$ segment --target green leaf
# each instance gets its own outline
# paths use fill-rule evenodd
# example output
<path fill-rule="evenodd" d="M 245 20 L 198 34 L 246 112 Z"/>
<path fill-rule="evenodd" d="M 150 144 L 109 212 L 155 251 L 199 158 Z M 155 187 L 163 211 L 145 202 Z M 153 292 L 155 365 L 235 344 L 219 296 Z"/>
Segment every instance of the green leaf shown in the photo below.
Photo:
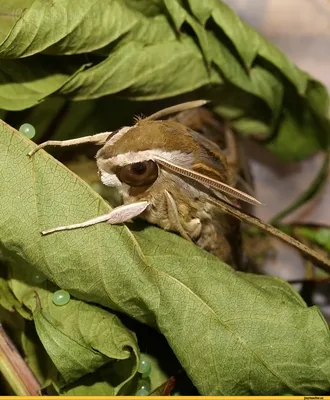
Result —
<path fill-rule="evenodd" d="M 26 325 L 25 331 L 21 338 L 23 350 L 26 362 L 33 372 L 41 386 L 41 387 L 45 387 L 51 384 L 53 376 L 55 376 L 57 372 L 55 367 L 38 336 L 35 328 L 34 323 L 29 321 Z"/>
<path fill-rule="evenodd" d="M 305 158 L 317 151 L 329 147 L 330 123 L 328 119 L 329 97 L 324 86 L 296 66 L 278 49 L 245 23 L 225 4 L 219 0 L 189 1 L 170 0 L 162 1 L 111 0 L 106 8 L 100 0 L 81 0 L 78 5 L 66 0 L 58 0 L 50 5 L 42 0 L 5 0 L 0 13 L 0 58 L 0 108 L 7 110 L 20 110 L 36 105 L 48 97 L 57 95 L 76 100 L 90 100 L 109 95 L 116 95 L 126 99 L 152 101 L 187 94 L 190 99 L 202 94 L 207 98 L 214 97 L 213 92 L 225 91 L 231 99 L 225 106 L 222 98 L 214 99 L 213 106 L 218 110 L 225 108 L 224 112 L 233 122 L 235 128 L 246 135 L 267 138 L 271 143 L 268 148 L 284 159 L 295 160 Z M 240 97 L 250 98 L 251 102 L 242 102 Z M 99 22 L 97 31 L 91 20 Z M 306 114 L 305 118 L 301 122 L 301 114 Z M 298 143 L 298 147 L 292 146 L 292 142 Z"/>
<path fill-rule="evenodd" d="M 117 362 L 114 370 L 118 368 L 118 360 L 129 360 L 126 370 L 126 376 L 122 376 L 122 380 L 117 382 L 116 391 L 135 375 L 138 365 L 138 350 L 135 335 L 126 328 L 115 315 L 96 306 L 72 299 L 64 306 L 58 306 L 53 303 L 52 296 L 57 289 L 54 285 L 47 282 L 37 287 L 31 282 L 31 270 L 13 267 L 13 277 L 10 281 L 10 285 L 15 297 L 31 311 L 38 335 L 49 356 L 60 373 L 63 380 L 60 386 L 70 383 L 110 362 Z"/>
<path fill-rule="evenodd" d="M 264 37 L 260 36 L 261 45 L 260 45 L 258 54 L 263 58 L 275 66 L 296 88 L 299 94 L 302 95 L 304 94 L 307 88 L 308 82 L 308 78 L 307 74 L 302 71 L 296 66 L 293 63 L 279 48 L 271 43 Z"/>
<path fill-rule="evenodd" d="M 32 321 L 28 321 L 22 317 L 21 313 L 15 312 L 11 309 L 8 311 L 0 306 L 0 322 L 4 327 L 8 335 L 24 358 L 25 361 L 32 371 L 40 384 L 43 387 L 50 383 L 50 378 L 54 370 L 54 367 L 48 355 L 42 345 L 36 333 L 34 325 Z M 19 304 L 19 309 L 25 307 L 19 303 L 17 299 L 14 301 Z M 3 300 L 2 296 L 4 292 L 0 291 L 0 299 Z M 25 318 L 30 315 L 26 312 Z M 14 297 L 12 292 L 10 292 L 11 296 Z M 8 287 L 8 282 L 6 280 L 7 285 Z"/>
<path fill-rule="evenodd" d="M 283 84 L 277 76 L 273 73 L 265 68 L 261 66 L 256 65 L 251 71 L 250 75 L 252 82 L 253 86 L 256 88 L 256 92 L 262 94 L 261 96 L 266 102 L 270 108 L 273 112 L 273 119 L 276 120 L 281 109 L 284 92 L 284 88 Z"/>
<path fill-rule="evenodd" d="M 179 41 L 167 41 L 146 47 L 141 43 L 129 42 L 118 47 L 102 62 L 82 72 L 72 79 L 60 90 L 61 94 L 68 95 L 78 100 L 89 99 L 125 91 L 126 97 L 138 100 L 153 100 L 173 96 L 194 90 L 202 86 L 221 82 L 219 77 L 214 76 L 211 81 L 198 48 L 192 39 L 186 37 Z"/>
<path fill-rule="evenodd" d="M 4 120 L 7 114 L 7 111 L 3 110 L 0 109 L 0 119 L 3 119 Z"/>
<path fill-rule="evenodd" d="M 298 227 L 294 229 L 298 234 L 303 236 L 309 240 L 317 244 L 325 249 L 330 253 L 330 229 L 328 228 L 322 228 L 316 229 L 318 228 L 304 227 Z"/>
<path fill-rule="evenodd" d="M 8 283 L 7 268 L 4 264 L 0 263 L 0 306 L 7 310 L 11 312 L 17 311 L 22 317 L 30 319 L 30 315 L 15 297 L 10 289 Z M 1 260 L 4 256 L 0 256 Z"/>
<path fill-rule="evenodd" d="M 234 45 L 238 53 L 249 68 L 259 55 L 268 61 L 281 71 L 297 88 L 300 94 L 304 94 L 308 83 L 308 76 L 297 68 L 279 49 L 260 35 L 237 16 L 235 12 L 222 2 L 217 0 L 212 0 L 201 2 L 197 0 L 189 0 L 189 4 L 192 12 L 197 19 L 205 26 L 210 16 L 224 32 Z"/>
<path fill-rule="evenodd" d="M 24 12 L 26 8 L 30 7 L 34 0 L 14 0 L 16 1 L 8 0 L 2 0 L 0 7 L 0 42 L 2 42 L 13 28 Z"/>
<path fill-rule="evenodd" d="M 261 71 L 255 67 L 253 70 L 254 74 L 249 77 L 244 66 L 240 63 L 227 45 L 220 40 L 216 33 L 205 29 L 204 26 L 199 23 L 175 0 L 166 0 L 165 3 L 168 11 L 172 18 L 177 30 L 182 29 L 184 23 L 189 24 L 197 36 L 202 53 L 208 63 L 209 69 L 214 61 L 225 78 L 233 84 L 251 93 L 261 97 L 265 101 L 272 107 L 272 100 L 276 91 L 271 90 L 273 84 L 265 85 L 260 81 L 266 77 L 259 76 Z M 221 21 L 225 28 L 232 23 L 236 22 L 240 19 L 226 6 L 220 4 L 228 13 L 216 13 L 216 15 L 221 15 Z M 241 23 L 236 23 L 235 28 L 240 32 Z M 204 13 L 203 7 L 198 6 L 198 12 Z M 272 80 L 273 76 L 267 75 L 268 80 Z M 246 46 L 253 51 L 253 46 Z M 282 100 L 280 95 L 278 102 Z M 218 8 L 219 4 L 217 1 L 216 5 Z M 254 51 L 253 57 L 257 54 Z M 194 2 L 191 3 L 193 9 Z M 230 17 L 234 17 L 231 22 Z M 267 102 L 271 101 L 271 105 Z"/>
<path fill-rule="evenodd" d="M 266 146 L 270 150 L 283 160 L 288 161 L 300 161 L 309 157 L 318 151 L 329 147 L 330 133 L 330 122 L 316 115 L 314 111 L 300 99 L 300 101 L 294 101 L 286 106 L 282 113 L 277 131 Z"/>
<path fill-rule="evenodd" d="M 329 169 L 329 161 L 330 155 L 326 153 L 324 161 L 320 169 L 317 173 L 313 181 L 307 189 L 291 204 L 284 209 L 278 214 L 274 217 L 272 219 L 270 223 L 273 225 L 275 225 L 282 221 L 281 220 L 294 211 L 303 205 L 307 202 L 311 200 L 324 188 L 328 181 Z"/>
<path fill-rule="evenodd" d="M 72 385 L 64 388 L 62 390 L 58 390 L 58 394 L 61 396 L 115 396 L 116 392 L 113 386 L 108 381 L 109 376 L 111 376 L 112 371 L 108 368 L 101 368 L 94 373 L 85 376 Z"/>
<path fill-rule="evenodd" d="M 100 99 L 77 102 L 67 101 L 63 98 L 47 98 L 45 101 L 30 109 L 21 111 L 8 113 L 8 121 L 14 128 L 18 129 L 22 124 L 27 122 L 34 126 L 36 134 L 32 140 L 37 143 L 50 139 L 55 140 L 63 140 L 80 136 L 86 136 L 98 132 L 109 131 L 119 128 L 125 124 L 138 110 L 138 105 L 125 100 L 104 97 Z"/>
<path fill-rule="evenodd" d="M 66 386 L 61 389 L 57 389 L 59 395 L 72 396 L 113 396 L 117 395 L 118 390 L 116 390 L 114 381 L 115 369 L 113 364 L 109 364 L 102 367 L 93 373 L 82 377 L 72 384 Z"/>
<path fill-rule="evenodd" d="M 9 23 L 1 29 L 0 36 L 6 36 L 0 45 L 0 58 L 16 58 L 25 57 L 40 53 L 69 55 L 87 53 L 104 48 L 119 39 L 130 40 L 143 40 L 146 44 L 161 40 L 165 37 L 175 39 L 175 35 L 165 15 L 159 12 L 146 17 L 145 8 L 139 11 L 135 6 L 128 1 L 112 0 L 105 8 L 103 2 L 99 0 L 83 0 L 78 3 L 68 2 L 68 0 L 58 0 L 50 5 L 42 0 L 29 1 L 25 0 L 15 0 L 15 3 L 25 3 L 26 10 L 22 15 L 17 14 L 17 9 L 5 12 L 1 19 L 7 22 L 8 16 L 15 13 L 17 23 L 12 27 Z M 97 30 L 93 21 L 98 20 Z M 13 7 L 9 3 L 8 8 Z"/>
<path fill-rule="evenodd" d="M 33 58 L 13 60 L 1 60 L 0 65 L 0 108 L 8 110 L 19 110 L 24 108 L 28 108 L 39 103 L 46 97 L 52 94 L 58 90 L 81 69 L 85 66 L 63 65 L 58 58 L 49 59 L 39 55 Z M 62 65 L 59 68 L 58 64 Z"/>
<path fill-rule="evenodd" d="M 327 116 L 328 114 L 330 102 L 329 95 L 327 90 L 320 82 L 313 79 L 310 79 L 308 83 L 307 92 L 306 94 L 310 105 L 314 110 L 316 112 L 323 116 Z"/>
<path fill-rule="evenodd" d="M 268 107 L 258 98 L 243 91 L 234 86 L 226 86 L 221 89 L 211 92 L 210 100 L 215 104 L 214 111 L 226 119 L 229 119 L 234 129 L 241 133 L 261 139 L 267 139 L 271 133 L 270 123 L 271 119 L 271 114 Z"/>
<path fill-rule="evenodd" d="M 78 3 L 61 0 L 51 3 L 40 0 L 35 0 L 17 22 L 6 38 L 0 45 L 0 56 L 8 58 L 19 58 L 33 55 L 48 49 L 47 53 L 58 54 L 79 54 L 92 51 L 104 47 L 129 31 L 137 22 L 137 16 L 122 2 L 112 0 L 110 6 L 102 7 L 101 0 L 83 0 Z M 93 23 L 96 19 L 98 22 L 96 30 Z M 47 26 L 47 31 L 43 28 Z"/>
<path fill-rule="evenodd" d="M 154 227 L 119 226 L 102 224 L 81 230 L 69 231 L 43 237 L 39 233 L 41 229 L 82 221 L 109 211 L 109 206 L 85 184 L 42 150 L 30 160 L 26 155 L 32 146 L 29 140 L 2 122 L 0 132 L 0 193 L 2 206 L 0 213 L 0 248 L 2 257 L 6 258 L 18 276 L 13 287 L 16 297 L 21 292 L 18 285 L 23 285 L 21 274 L 30 275 L 34 269 L 39 270 L 60 287 L 70 292 L 77 300 L 72 299 L 65 307 L 55 307 L 51 301 L 51 291 L 39 288 L 42 310 L 34 311 L 38 333 L 53 359 L 61 360 L 54 363 L 69 380 L 91 369 L 101 365 L 105 357 L 113 358 L 106 348 L 110 333 L 106 328 L 111 314 L 95 305 L 89 305 L 80 301 L 95 303 L 124 313 L 159 330 L 166 338 L 181 364 L 202 395 L 270 395 L 291 392 L 307 395 L 324 393 L 330 389 L 330 349 L 329 328 L 316 307 L 308 308 L 294 290 L 286 283 L 278 279 L 239 274 L 211 255 L 178 236 Z M 87 348 L 80 347 L 77 339 L 84 340 Z M 33 301 L 30 295 L 24 295 L 28 304 Z M 100 351 L 92 354 L 90 345 Z M 99 327 L 92 321 L 104 321 Z M 47 311 L 52 318 L 44 318 Z"/>
<path fill-rule="evenodd" d="M 242 117 L 236 120 L 232 121 L 232 125 L 235 130 L 240 132 L 244 132 L 246 135 L 250 135 L 255 138 L 258 138 L 262 139 L 268 136 L 269 132 L 269 128 L 266 124 L 265 122 L 252 118 L 248 117 Z"/>
<path fill-rule="evenodd" d="M 22 343 L 24 339 L 26 327 L 26 321 L 19 313 L 12 310 L 8 310 L 0 306 L 0 322 L 7 334 L 13 342 L 19 352 L 22 352 Z"/>
<path fill-rule="evenodd" d="M 197 0 L 189 0 L 189 4 L 191 8 L 191 11 L 198 20 L 204 25 L 206 24 L 208 19 L 211 17 L 216 23 L 222 29 L 232 42 L 240 56 L 241 56 L 247 67 L 250 67 L 257 54 L 259 46 L 259 35 L 241 19 L 224 3 L 217 0 L 207 1 L 202 2 Z"/>
<path fill-rule="evenodd" d="M 61 116 L 65 110 L 66 100 L 58 97 L 56 98 L 48 98 L 36 106 L 26 110 L 18 111 L 8 111 L 7 114 L 6 119 L 15 129 L 19 130 L 20 126 L 27 122 L 35 127 L 35 135 L 33 138 L 33 142 L 38 142 L 43 137 L 48 137 L 52 136 L 52 132 L 61 123 Z"/>

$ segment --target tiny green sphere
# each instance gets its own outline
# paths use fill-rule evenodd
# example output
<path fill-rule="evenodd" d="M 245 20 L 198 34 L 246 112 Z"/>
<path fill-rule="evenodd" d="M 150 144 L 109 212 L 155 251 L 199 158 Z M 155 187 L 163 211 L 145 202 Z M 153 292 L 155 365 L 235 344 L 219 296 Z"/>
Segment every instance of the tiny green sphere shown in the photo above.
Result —
<path fill-rule="evenodd" d="M 70 298 L 70 294 L 67 291 L 63 290 L 59 290 L 54 293 L 53 292 L 52 300 L 54 304 L 60 306 L 65 305 L 69 302 Z"/>
<path fill-rule="evenodd" d="M 149 394 L 149 392 L 148 391 L 144 389 L 141 389 L 136 392 L 136 396 L 148 396 Z"/>
<path fill-rule="evenodd" d="M 36 132 L 34 127 L 31 124 L 25 123 L 24 124 L 20 126 L 19 131 L 24 134 L 27 138 L 32 139 L 34 137 Z"/>
<path fill-rule="evenodd" d="M 150 362 L 145 356 L 141 354 L 140 361 L 138 369 L 138 372 L 142 374 L 142 377 L 147 377 L 150 375 L 151 371 L 151 366 Z"/>
<path fill-rule="evenodd" d="M 146 379 L 142 379 L 138 382 L 138 386 L 139 390 L 145 390 L 149 392 L 150 392 L 151 388 L 151 383 L 149 378 L 144 378 Z"/>

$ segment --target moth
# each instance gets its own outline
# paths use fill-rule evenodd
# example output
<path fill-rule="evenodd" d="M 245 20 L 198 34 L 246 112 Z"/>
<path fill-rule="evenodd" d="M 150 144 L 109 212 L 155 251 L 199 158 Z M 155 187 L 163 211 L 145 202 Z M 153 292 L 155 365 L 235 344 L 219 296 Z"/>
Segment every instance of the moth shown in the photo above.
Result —
<path fill-rule="evenodd" d="M 240 261 L 233 253 L 230 240 L 239 230 L 240 221 L 247 222 L 272 234 L 296 247 L 320 266 L 330 269 L 330 262 L 313 250 L 279 230 L 242 210 L 237 201 L 245 202 L 254 205 L 262 205 L 252 195 L 233 187 L 225 154 L 216 143 L 177 121 L 165 118 L 173 114 L 200 107 L 209 102 L 205 100 L 198 100 L 173 106 L 157 112 L 145 118 L 138 119 L 133 126 L 126 126 L 114 132 L 106 132 L 71 140 L 61 141 L 47 141 L 35 147 L 29 154 L 30 157 L 39 150 L 47 146 L 68 146 L 91 143 L 103 146 L 96 154 L 96 162 L 101 180 L 105 185 L 118 188 L 124 203 L 108 213 L 84 222 L 66 226 L 59 226 L 42 232 L 43 235 L 73 229 L 84 228 L 102 222 L 113 224 L 120 224 L 139 217 L 166 230 L 173 231 L 223 260 L 234 268 L 240 269 Z"/>

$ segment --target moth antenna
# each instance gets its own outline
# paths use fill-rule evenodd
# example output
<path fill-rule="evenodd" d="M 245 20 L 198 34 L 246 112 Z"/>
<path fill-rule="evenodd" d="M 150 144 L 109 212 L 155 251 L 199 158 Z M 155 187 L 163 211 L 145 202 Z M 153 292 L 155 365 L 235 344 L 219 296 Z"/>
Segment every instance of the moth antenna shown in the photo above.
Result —
<path fill-rule="evenodd" d="M 151 203 L 147 201 L 138 202 L 119 206 L 115 208 L 108 213 L 104 215 L 99 216 L 83 222 L 65 226 L 61 226 L 43 231 L 41 233 L 43 236 L 51 234 L 55 232 L 65 231 L 70 230 L 83 228 L 95 225 L 104 222 L 106 222 L 113 225 L 123 223 L 132 219 L 140 215 Z"/>
<path fill-rule="evenodd" d="M 172 163 L 159 157 L 154 157 L 154 160 L 165 167 L 174 172 L 187 177 L 196 181 L 204 185 L 212 188 L 218 191 L 234 197 L 235 198 L 254 205 L 262 205 L 262 203 L 253 197 L 247 194 L 224 183 L 211 178 L 197 172 Z"/>
<path fill-rule="evenodd" d="M 234 206 L 222 200 L 220 201 L 210 198 L 208 198 L 207 201 L 223 210 L 225 212 L 241 220 L 257 227 L 271 234 L 301 251 L 317 265 L 324 270 L 329 273 L 330 271 L 330 261 L 312 249 L 295 239 L 281 231 L 273 226 L 262 221 L 258 218 L 249 214 Z"/>
<path fill-rule="evenodd" d="M 238 183 L 245 188 L 245 193 L 246 191 L 249 195 L 253 195 L 254 194 L 254 190 L 249 183 L 245 181 L 242 177 L 238 176 L 237 180 L 237 184 Z"/>
<path fill-rule="evenodd" d="M 163 117 L 167 116 L 171 114 L 183 111 L 194 108 L 200 107 L 208 103 L 210 101 L 206 100 L 195 100 L 197 101 L 192 101 L 183 103 L 163 109 L 143 119 L 146 120 L 156 120 Z"/>
<path fill-rule="evenodd" d="M 38 151 L 48 146 L 55 146 L 64 147 L 83 144 L 90 143 L 101 145 L 103 145 L 106 141 L 109 136 L 112 132 L 102 132 L 104 133 L 99 133 L 94 135 L 82 137 L 80 138 L 72 139 L 61 141 L 55 141 L 51 140 L 41 143 L 28 153 L 29 158 L 30 157 Z"/>

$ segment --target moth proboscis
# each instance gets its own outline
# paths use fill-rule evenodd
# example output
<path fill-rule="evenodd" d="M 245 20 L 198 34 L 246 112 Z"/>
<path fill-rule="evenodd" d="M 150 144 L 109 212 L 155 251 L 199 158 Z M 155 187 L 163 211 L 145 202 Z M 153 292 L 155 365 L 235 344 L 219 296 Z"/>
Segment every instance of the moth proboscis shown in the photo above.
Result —
<path fill-rule="evenodd" d="M 330 260 L 281 231 L 240 209 L 234 201 L 238 200 L 255 205 L 261 205 L 259 201 L 252 196 L 235 188 L 230 185 L 226 158 L 219 146 L 202 135 L 173 120 L 158 120 L 171 114 L 205 105 L 207 100 L 197 100 L 164 109 L 148 117 L 140 119 L 131 127 L 127 126 L 113 132 L 105 132 L 90 136 L 64 141 L 48 141 L 37 146 L 29 153 L 29 157 L 46 146 L 69 146 L 87 143 L 92 143 L 104 146 L 96 153 L 96 160 L 102 183 L 108 186 L 116 187 L 122 196 L 123 204 L 106 214 L 81 223 L 53 228 L 42 232 L 43 235 L 61 231 L 86 227 L 103 222 L 118 224 L 140 217 L 163 228 L 177 233 L 238 269 L 230 244 L 230 239 L 236 226 L 232 218 L 237 222 L 241 220 L 268 232 L 295 247 L 302 252 L 318 266 L 330 273 Z"/>

